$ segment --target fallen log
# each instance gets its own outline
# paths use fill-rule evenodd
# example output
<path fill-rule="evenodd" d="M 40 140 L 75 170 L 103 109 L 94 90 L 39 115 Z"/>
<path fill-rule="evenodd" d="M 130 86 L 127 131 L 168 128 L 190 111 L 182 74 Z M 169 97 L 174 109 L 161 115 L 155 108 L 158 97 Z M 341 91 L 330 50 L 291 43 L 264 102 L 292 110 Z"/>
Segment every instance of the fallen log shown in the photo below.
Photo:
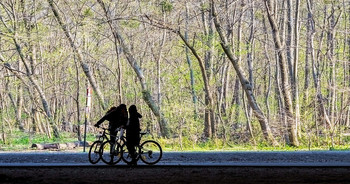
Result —
<path fill-rule="evenodd" d="M 82 147 L 84 144 L 84 142 L 80 141 L 81 142 L 77 141 L 76 142 L 64 143 L 44 143 L 32 144 L 31 148 L 34 148 L 38 150 L 51 149 L 59 149 L 57 150 L 66 149 L 74 149 L 80 147 Z M 91 144 L 87 142 L 86 145 L 87 146 L 89 147 Z"/>

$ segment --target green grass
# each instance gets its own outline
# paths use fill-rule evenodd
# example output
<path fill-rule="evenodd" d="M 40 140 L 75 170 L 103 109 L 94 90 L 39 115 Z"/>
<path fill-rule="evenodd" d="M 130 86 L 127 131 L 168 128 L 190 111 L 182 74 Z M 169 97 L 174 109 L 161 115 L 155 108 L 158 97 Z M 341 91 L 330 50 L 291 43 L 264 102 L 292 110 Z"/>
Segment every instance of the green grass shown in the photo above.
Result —
<path fill-rule="evenodd" d="M 61 133 L 59 138 L 53 138 L 55 137 L 50 138 L 45 134 L 40 134 L 30 135 L 30 134 L 18 131 L 14 131 L 16 132 L 12 132 L 11 136 L 7 135 L 6 143 L 2 141 L 0 141 L 0 151 L 16 151 L 27 150 L 31 150 L 32 144 L 36 144 L 57 143 L 62 143 L 75 142 L 79 140 L 75 137 L 77 137 L 75 133 L 69 133 L 65 132 Z M 89 142 L 93 142 L 95 139 L 95 134 L 89 133 L 87 136 L 86 140 Z"/>
<path fill-rule="evenodd" d="M 298 147 L 294 147 L 286 145 L 282 145 L 275 147 L 268 145 L 263 143 L 255 145 L 250 143 L 234 144 L 236 143 L 226 143 L 219 139 L 213 140 L 209 140 L 204 142 L 200 142 L 194 145 L 191 141 L 186 140 L 182 140 L 182 145 L 178 139 L 155 139 L 160 143 L 162 147 L 165 151 L 200 151 L 198 152 L 205 151 L 323 151 L 327 150 L 332 151 L 350 151 L 350 145 L 338 145 L 333 148 L 328 146 L 321 146 L 309 147 L 305 145 L 302 145 Z"/>
<path fill-rule="evenodd" d="M 164 151 L 199 151 L 197 152 L 206 151 L 318 151 L 322 150 L 339 151 L 350 151 L 349 146 L 345 140 L 341 145 L 336 145 L 332 147 L 328 145 L 318 146 L 311 146 L 310 148 L 306 145 L 302 145 L 298 147 L 292 147 L 287 145 L 281 144 L 276 147 L 271 146 L 262 142 L 257 144 L 249 143 L 241 143 L 225 142 L 220 139 L 210 139 L 206 141 L 193 141 L 186 137 L 182 137 L 181 140 L 178 138 L 167 139 L 163 138 L 155 138 L 150 135 L 146 135 L 141 140 L 147 140 L 151 139 L 155 140 L 160 143 Z M 78 141 L 77 137 L 75 133 L 70 133 L 62 132 L 59 138 L 49 138 L 46 134 L 41 134 L 29 135 L 28 133 L 18 132 L 14 132 L 7 137 L 7 142 L 5 143 L 0 141 L 0 151 L 14 151 L 31 150 L 32 144 L 39 143 L 65 143 Z M 92 142 L 96 140 L 96 136 L 92 133 L 87 133 L 87 142 Z"/>

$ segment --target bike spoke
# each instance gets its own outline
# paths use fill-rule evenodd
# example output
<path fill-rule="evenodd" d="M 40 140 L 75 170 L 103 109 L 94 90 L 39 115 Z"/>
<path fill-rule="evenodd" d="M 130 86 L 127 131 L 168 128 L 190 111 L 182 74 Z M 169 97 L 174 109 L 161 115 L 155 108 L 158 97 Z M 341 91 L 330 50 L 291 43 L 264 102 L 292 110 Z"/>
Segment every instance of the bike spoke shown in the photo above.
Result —
<path fill-rule="evenodd" d="M 147 164 L 154 164 L 158 162 L 161 159 L 162 155 L 162 150 L 160 146 L 157 142 L 153 141 L 149 140 L 151 141 L 145 141 L 141 146 L 141 160 Z"/>

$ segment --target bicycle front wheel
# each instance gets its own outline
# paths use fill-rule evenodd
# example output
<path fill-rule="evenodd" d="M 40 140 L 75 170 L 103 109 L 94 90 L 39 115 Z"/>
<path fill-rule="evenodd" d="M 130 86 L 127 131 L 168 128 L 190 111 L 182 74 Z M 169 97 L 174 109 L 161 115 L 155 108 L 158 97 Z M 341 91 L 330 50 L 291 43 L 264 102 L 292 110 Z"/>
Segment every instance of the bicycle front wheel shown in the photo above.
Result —
<path fill-rule="evenodd" d="M 102 145 L 102 141 L 96 141 L 91 145 L 88 156 L 89 158 L 89 160 L 91 164 L 95 164 L 98 163 L 101 158 L 99 153 L 101 145 Z"/>
<path fill-rule="evenodd" d="M 162 149 L 158 142 L 152 140 L 148 140 L 148 141 L 143 142 L 140 147 L 140 159 L 145 163 L 151 165 L 155 164 L 160 161 L 160 160 L 162 157 Z"/>
<path fill-rule="evenodd" d="M 120 145 L 111 141 L 107 141 L 103 143 L 100 150 L 101 158 L 103 162 L 109 165 L 114 165 L 120 161 L 121 159 L 121 154 L 120 149 L 121 151 Z"/>

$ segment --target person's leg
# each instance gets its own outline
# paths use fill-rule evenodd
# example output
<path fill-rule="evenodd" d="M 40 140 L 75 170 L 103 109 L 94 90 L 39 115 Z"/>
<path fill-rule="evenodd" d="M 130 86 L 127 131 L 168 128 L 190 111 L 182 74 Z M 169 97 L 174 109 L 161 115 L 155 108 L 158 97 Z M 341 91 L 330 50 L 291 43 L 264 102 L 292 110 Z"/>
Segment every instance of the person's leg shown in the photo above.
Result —
<path fill-rule="evenodd" d="M 119 138 L 120 140 L 123 135 L 124 133 L 124 128 L 120 128 Z"/>
<path fill-rule="evenodd" d="M 129 140 L 131 139 L 127 140 L 127 147 L 130 157 L 131 155 L 132 160 L 130 164 L 128 165 L 136 165 L 134 164 L 136 159 L 135 158 L 136 156 L 135 151 L 136 153 L 135 148 L 133 141 L 134 140 Z"/>
<path fill-rule="evenodd" d="M 132 143 L 132 147 L 131 145 L 133 151 L 132 154 L 133 152 L 132 159 L 132 163 L 133 165 L 137 165 L 137 161 L 136 157 L 138 156 L 136 152 L 135 148 L 137 148 L 139 144 L 139 140 L 137 135 L 134 135 L 132 139 L 133 139 Z"/>
<path fill-rule="evenodd" d="M 130 147 L 132 147 L 132 163 L 131 161 L 132 165 L 137 165 L 137 159 L 136 161 L 137 154 L 135 149 L 136 145 L 134 144 Z"/>
<path fill-rule="evenodd" d="M 112 154 L 114 152 L 114 148 L 116 137 L 116 133 L 114 134 L 111 133 L 110 138 L 111 142 L 110 153 Z"/>

